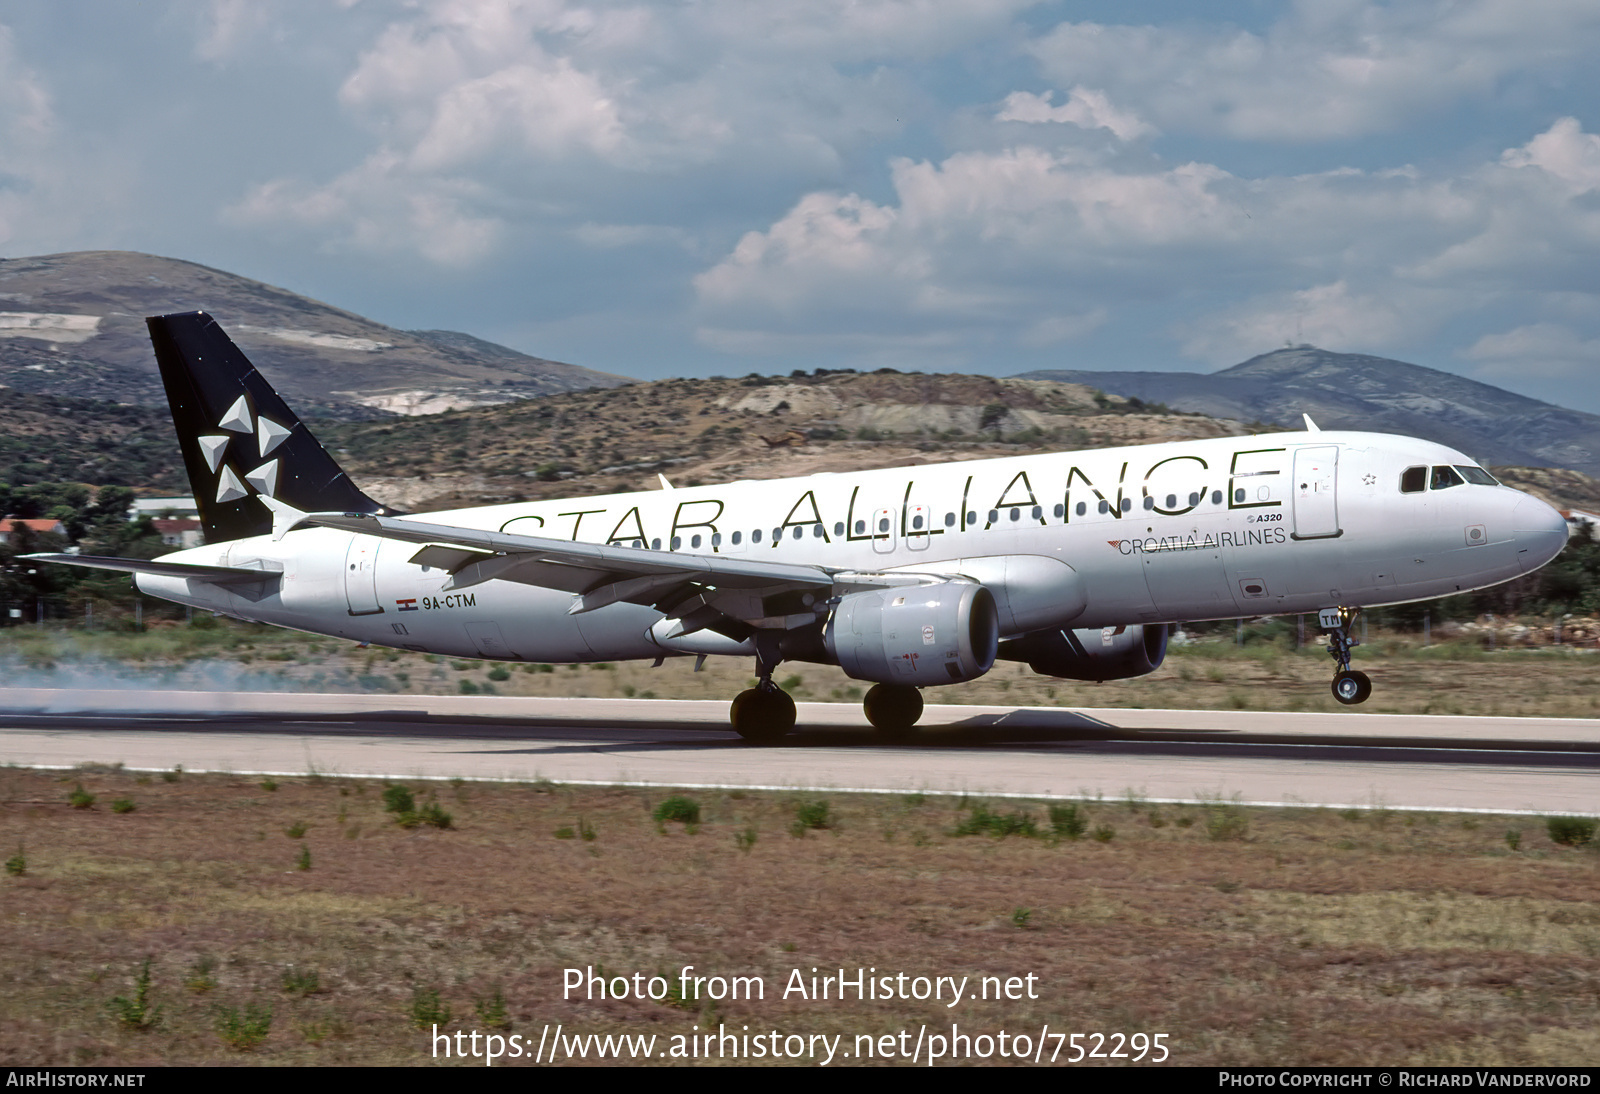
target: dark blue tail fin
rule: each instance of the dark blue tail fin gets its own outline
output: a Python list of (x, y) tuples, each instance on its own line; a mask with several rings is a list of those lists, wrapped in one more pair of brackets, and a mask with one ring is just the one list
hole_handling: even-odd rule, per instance
[(209, 314), (194, 312), (147, 318), (148, 327), (207, 542), (219, 542), (272, 532), (273, 514), (257, 497), (262, 494), (306, 512), (387, 513), (391, 512), (362, 493)]

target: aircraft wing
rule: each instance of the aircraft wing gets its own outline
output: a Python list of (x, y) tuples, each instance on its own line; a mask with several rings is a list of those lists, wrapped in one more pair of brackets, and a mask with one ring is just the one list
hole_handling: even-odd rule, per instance
[(709, 626), (727, 632), (723, 619), (751, 626), (799, 625), (815, 619), (805, 594), (816, 604), (833, 594), (834, 571), (821, 567), (587, 543), (451, 526), (377, 515), (324, 513), (301, 516), (296, 526), (314, 525), (422, 545), (411, 562), (441, 568), (451, 575), (446, 589), (462, 589), (496, 578), (578, 594), (569, 613), (578, 614), (619, 602), (649, 605), (680, 621), (681, 634)]

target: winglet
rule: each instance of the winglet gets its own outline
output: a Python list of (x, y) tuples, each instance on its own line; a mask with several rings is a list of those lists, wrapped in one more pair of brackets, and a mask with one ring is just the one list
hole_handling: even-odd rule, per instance
[(1321, 431), (1307, 413), (1302, 414), (1306, 427), (1306, 432), (1316, 433)]
[(658, 472), (658, 479), (663, 490), (667, 490), (669, 491), (674, 489), (673, 485), (668, 481), (664, 474)]

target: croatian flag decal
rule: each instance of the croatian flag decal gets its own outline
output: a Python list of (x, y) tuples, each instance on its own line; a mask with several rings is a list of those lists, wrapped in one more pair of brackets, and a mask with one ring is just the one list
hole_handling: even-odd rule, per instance
[(415, 598), (397, 599), (396, 603), (399, 611), (413, 611), (418, 610), (417, 602)]

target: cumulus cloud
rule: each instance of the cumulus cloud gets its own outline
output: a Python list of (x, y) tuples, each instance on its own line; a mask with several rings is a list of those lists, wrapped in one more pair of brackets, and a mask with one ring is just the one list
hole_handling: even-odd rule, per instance
[(1595, 138), (1564, 119), (1520, 148), (1456, 174), (1433, 175), (1415, 168), (1244, 178), (1203, 162), (1167, 166), (1152, 158), (1103, 160), (1074, 149), (1022, 145), (997, 151), (956, 153), (937, 163), (901, 159), (891, 167), (895, 200), (879, 204), (854, 193), (810, 194), (764, 231), (752, 232), (695, 282), (708, 327), (788, 333), (822, 325), (863, 333), (957, 331), (975, 347), (1000, 338), (1030, 348), (1091, 334), (1137, 301), (1161, 301), (1172, 313), (1169, 331), (1189, 356), (1222, 365), (1290, 341), (1380, 352), (1420, 343), (1451, 320), (1526, 294), (1531, 287), (1517, 267), (1529, 253), (1567, 255), (1566, 277), (1592, 266), (1600, 240), (1599, 214), (1585, 195)]
[(1343, 280), (1294, 292), (1268, 294), (1248, 301), (1220, 316), (1210, 317), (1188, 326), (1182, 349), (1188, 356), (1222, 365), (1283, 345), (1306, 343), (1348, 351), (1372, 350), (1404, 342), (1418, 326), (1431, 325), (1414, 292), (1404, 302), (1388, 295), (1354, 293)]
[(1113, 106), (1105, 92), (1075, 86), (1071, 91), (1067, 102), (1059, 106), (1052, 106), (1053, 90), (1041, 95), (1019, 91), (1008, 96), (995, 120), (1031, 123), (1065, 123), (1088, 129), (1105, 128), (1122, 141), (1132, 141), (1151, 134), (1155, 131), (1131, 111), (1120, 110)]
[(315, 186), (283, 180), (258, 185), (226, 212), (226, 218), (239, 225), (290, 224), (309, 229), (324, 238), (327, 250), (351, 249), (382, 255), (414, 251), (442, 266), (468, 266), (490, 255), (504, 229), (501, 221), (471, 211), (481, 204), (479, 191), (465, 179), (418, 180), (393, 156), (376, 156), (325, 185)]
[(1458, 102), (1486, 99), (1514, 74), (1552, 75), (1588, 64), (1600, 40), (1600, 9), (1582, 0), (1398, 0), (1382, 3), (1296, 3), (1262, 33), (1211, 24), (1144, 26), (1062, 23), (1029, 44), (1045, 75), (1061, 84), (1079, 83), (1104, 88), (1167, 131), (1209, 133), (1250, 140), (1308, 141), (1384, 132)]
[(1530, 376), (1549, 379), (1592, 377), (1600, 364), (1600, 338), (1585, 338), (1565, 325), (1542, 322), (1521, 326), (1502, 333), (1484, 335), (1462, 354), (1467, 359), (1480, 362), (1476, 375), (1490, 379), (1520, 378)]
[(68, 249), (106, 238), (105, 222), (114, 221), (125, 209), (127, 166), (120, 162), (94, 161), (85, 150), (75, 147), (64, 130), (47, 84), (20, 53), (12, 30), (0, 24), (0, 246), (13, 253)]
[[(440, 191), (451, 194), (458, 215), (444, 219), (495, 235), (494, 225), (507, 219), (604, 222), (627, 217), (629, 198), (645, 177), (682, 200), (696, 201), (695, 174), (714, 174), (713, 188), (797, 171), (814, 179), (838, 174), (850, 152), (900, 130), (925, 94), (898, 67), (1001, 32), (1027, 0), (810, 0), (766, 6), (726, 0), (676, 8), (571, 0), (422, 0), (395, 13), (360, 54), (339, 91), (339, 104), (378, 141), (364, 163), (318, 185), (283, 179), (258, 184), (234, 214), (257, 223), (307, 223), (306, 209), (320, 210), (317, 222), (351, 247), (382, 239), (386, 248), (419, 240), (411, 200), (396, 200), (407, 189), (421, 202), (437, 204)], [(357, 189), (369, 182), (377, 188), (368, 202)], [(1109, 122), (1126, 126), (1125, 115), (1112, 112)], [(385, 215), (394, 218), (387, 233), (378, 230)], [(220, 21), (229, 0), (217, 0)]]
[(1565, 185), (1572, 196), (1600, 189), (1600, 135), (1583, 133), (1577, 118), (1567, 117), (1559, 120), (1546, 132), (1538, 135), (1523, 147), (1506, 151), (1500, 159), (1505, 166), (1516, 168), (1536, 168)]
[(257, 36), (271, 26), (273, 17), (269, 0), (213, 0), (204, 11), (201, 33), (195, 45), (195, 55), (206, 62), (219, 63), (229, 58), (242, 48), (249, 47)]

